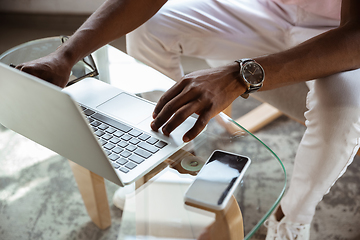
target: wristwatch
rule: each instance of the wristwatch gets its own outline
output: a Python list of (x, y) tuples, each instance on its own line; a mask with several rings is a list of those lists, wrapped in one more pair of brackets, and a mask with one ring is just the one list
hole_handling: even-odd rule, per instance
[(264, 70), (261, 65), (254, 60), (252, 59), (247, 58), (245, 59), (236, 60), (235, 62), (239, 63), (240, 69), (240, 75), (247, 89), (241, 96), (242, 97), (246, 99), (249, 97), (249, 94), (258, 90), (263, 86), (263, 83), (265, 78), (265, 74)]

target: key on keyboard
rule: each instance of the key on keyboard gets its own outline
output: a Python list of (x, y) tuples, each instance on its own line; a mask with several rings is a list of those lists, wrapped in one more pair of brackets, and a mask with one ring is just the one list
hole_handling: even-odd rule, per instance
[(110, 160), (112, 161), (114, 168), (124, 173), (127, 173), (159, 151), (167, 145), (167, 143), (149, 135), (124, 123), (119, 122), (93, 110), (80, 105), (90, 124), (94, 130), (99, 142), (103, 147)]

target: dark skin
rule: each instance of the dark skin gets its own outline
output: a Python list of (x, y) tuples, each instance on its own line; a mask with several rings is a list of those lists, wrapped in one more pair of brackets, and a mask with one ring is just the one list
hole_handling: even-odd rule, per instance
[[(198, 71), (189, 74), (183, 77), (182, 80), (164, 94), (155, 108), (153, 116), (155, 120), (151, 124), (152, 129), (157, 131), (159, 126), (166, 122), (173, 114), (175, 114), (167, 124), (162, 129), (164, 134), (168, 135), (189, 116), (193, 113), (197, 113), (199, 116), (193, 128), (185, 135), (183, 140), (186, 142), (192, 139), (203, 129), (210, 119), (216, 115), (232, 103), (232, 101), (245, 91), (244, 85), (238, 80), (239, 66), (234, 64), (217, 68)], [(219, 101), (214, 101), (215, 98)]]

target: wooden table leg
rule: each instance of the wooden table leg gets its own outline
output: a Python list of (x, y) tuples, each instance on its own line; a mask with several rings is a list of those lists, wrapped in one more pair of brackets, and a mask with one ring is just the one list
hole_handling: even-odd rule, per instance
[(220, 239), (225, 236), (227, 236), (223, 239), (236, 240), (244, 240), (243, 220), (241, 212), (237, 202), (234, 196), (232, 196), (228, 204), (229, 204), (227, 209), (216, 213), (216, 219), (212, 229), (212, 239)]
[(190, 203), (186, 203), (187, 205), (202, 209), (208, 211), (214, 212), (216, 215), (214, 223), (207, 227), (198, 239), (199, 240), (217, 240), (221, 239), (228, 240), (244, 240), (243, 220), (241, 212), (237, 202), (234, 196), (232, 196), (229, 201), (228, 206), (223, 210), (219, 211), (215, 211), (206, 208), (202, 206), (198, 206)]
[(105, 229), (111, 226), (111, 219), (110, 210), (107, 197), (105, 186), (104, 178), (75, 163), (69, 160), (69, 163), (71, 167), (85, 206), (89, 216), (96, 225), (101, 229)]

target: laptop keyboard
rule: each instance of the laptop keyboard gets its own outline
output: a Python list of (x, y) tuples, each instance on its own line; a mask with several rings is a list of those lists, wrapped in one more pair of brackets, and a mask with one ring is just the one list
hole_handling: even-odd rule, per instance
[(124, 123), (112, 119), (98, 112), (80, 105), (89, 122), (90, 126), (93, 128), (94, 132), (107, 155), (115, 169), (122, 171), (123, 173), (127, 173), (149, 158), (167, 145), (167, 143), (130, 126)]

